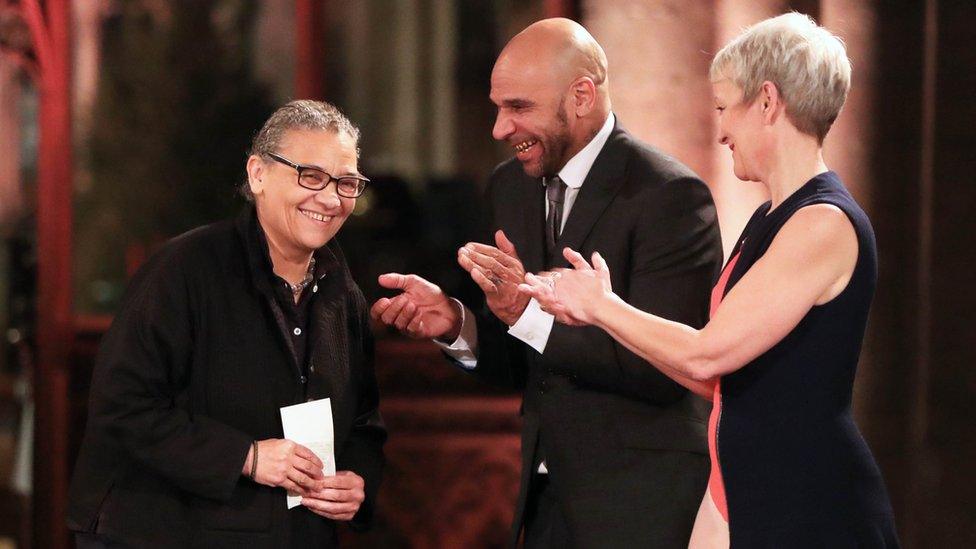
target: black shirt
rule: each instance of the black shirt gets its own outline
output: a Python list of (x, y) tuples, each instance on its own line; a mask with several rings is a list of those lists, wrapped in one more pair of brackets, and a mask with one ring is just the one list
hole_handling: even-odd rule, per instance
[(256, 249), (251, 251), (266, 259), (275, 302), (282, 316), (279, 326), (285, 338), (291, 342), (290, 350), (295, 360), (296, 365), (300, 368), (303, 378), (307, 381), (310, 365), (305, 361), (309, 344), (308, 318), (313, 302), (318, 295), (319, 283), (327, 274), (329, 268), (336, 265), (335, 257), (324, 248), (317, 250), (312, 254), (315, 259), (313, 278), (313, 282), (303, 290), (296, 303), (289, 283), (274, 272), (266, 237), (260, 223), (254, 223), (257, 238), (253, 241)]

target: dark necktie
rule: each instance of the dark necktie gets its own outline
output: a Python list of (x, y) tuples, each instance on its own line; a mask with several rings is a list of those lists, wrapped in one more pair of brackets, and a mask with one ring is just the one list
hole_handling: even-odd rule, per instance
[(551, 255), (554, 252), (559, 235), (561, 231), (564, 198), (567, 186), (557, 175), (546, 179), (546, 192), (548, 204), (548, 211), (546, 219), (546, 247), (547, 255)]

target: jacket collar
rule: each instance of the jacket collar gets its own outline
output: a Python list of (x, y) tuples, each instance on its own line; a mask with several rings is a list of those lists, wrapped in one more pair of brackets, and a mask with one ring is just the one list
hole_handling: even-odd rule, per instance
[(562, 255), (562, 250), (566, 246), (578, 251), (625, 181), (629, 157), (633, 138), (616, 120), (613, 129), (585, 177), (580, 193), (570, 212), (554, 250), (546, 260), (546, 267), (567, 267), (568, 264)]
[(578, 250), (585, 239), (624, 183), (632, 138), (628, 132), (617, 122), (585, 178), (576, 202), (573, 206), (556, 246), (554, 257), (550, 258), (553, 264), (565, 264), (561, 251), (565, 246)]
[(626, 180), (629, 159), (633, 145), (633, 138), (614, 115), (613, 128), (589, 169), (584, 175), (583, 183), (553, 253), (547, 258), (544, 248), (545, 192), (543, 185), (538, 184), (539, 179), (532, 178), (519, 169), (517, 177), (522, 178), (525, 195), (521, 205), (524, 233), (526, 237), (518, 250), (527, 271), (534, 272), (568, 266), (560, 251), (566, 246), (578, 250)]
[(594, 163), (599, 155), (615, 127), (615, 116), (611, 111), (595, 136), (575, 155), (565, 164), (558, 174), (561, 180), (570, 188), (577, 189), (581, 187), (587, 176), (592, 170)]

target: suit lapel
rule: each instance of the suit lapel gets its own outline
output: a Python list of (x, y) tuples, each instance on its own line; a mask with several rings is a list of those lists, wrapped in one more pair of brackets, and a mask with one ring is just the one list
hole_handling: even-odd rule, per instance
[(548, 263), (554, 267), (569, 266), (562, 256), (562, 248), (569, 247), (578, 251), (625, 181), (626, 166), (628, 150), (625, 144), (630, 138), (624, 129), (617, 123), (586, 177)]

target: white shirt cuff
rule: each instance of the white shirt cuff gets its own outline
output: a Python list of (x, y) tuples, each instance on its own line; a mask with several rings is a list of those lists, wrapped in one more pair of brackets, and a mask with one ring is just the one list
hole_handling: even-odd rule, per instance
[(449, 356), (459, 362), (462, 367), (469, 370), (475, 368), (477, 364), (477, 328), (476, 321), (472, 312), (458, 300), (451, 298), (461, 309), (461, 328), (457, 339), (450, 344), (445, 343), (436, 339), (432, 340)]
[(516, 323), (509, 328), (508, 333), (524, 342), (542, 355), (544, 351), (554, 323), (554, 316), (543, 311), (537, 301), (533, 297)]

